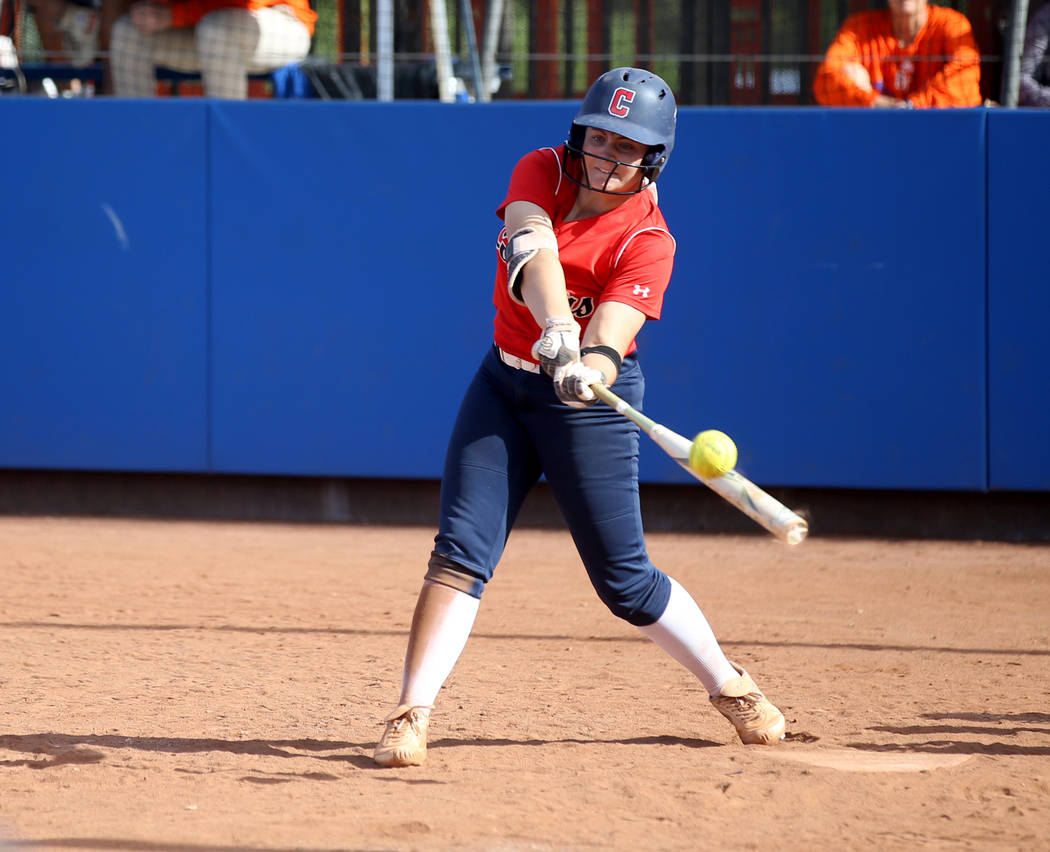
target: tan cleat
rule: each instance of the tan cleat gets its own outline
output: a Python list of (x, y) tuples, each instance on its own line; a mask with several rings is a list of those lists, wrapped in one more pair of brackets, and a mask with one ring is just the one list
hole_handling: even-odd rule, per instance
[(426, 758), (430, 707), (401, 705), (394, 710), (385, 720), (387, 727), (374, 752), (374, 759), (377, 764), (386, 767), (399, 767), (423, 764)]
[(735, 664), (731, 664), (741, 675), (724, 684), (719, 695), (710, 698), (714, 707), (733, 723), (743, 744), (775, 745), (783, 738), (786, 726), (785, 718), (779, 709), (766, 698), (745, 670)]

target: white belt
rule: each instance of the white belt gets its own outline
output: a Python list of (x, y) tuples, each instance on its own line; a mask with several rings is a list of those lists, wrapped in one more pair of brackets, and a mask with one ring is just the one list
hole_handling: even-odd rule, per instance
[(533, 373), (540, 373), (541, 369), (540, 365), (533, 362), (522, 359), (503, 350), (497, 347), (500, 359), (507, 365), (513, 368), (526, 371)]

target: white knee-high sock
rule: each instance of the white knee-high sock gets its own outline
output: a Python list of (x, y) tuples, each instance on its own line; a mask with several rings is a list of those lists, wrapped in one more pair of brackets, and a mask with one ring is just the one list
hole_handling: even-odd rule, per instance
[(403, 673), (400, 705), (429, 707), (433, 705), (440, 689), (450, 674), (465, 646), (479, 609), (480, 600), (448, 586), (426, 581), (420, 593), (413, 620)]
[(670, 577), (671, 593), (667, 606), (662, 616), (653, 625), (641, 626), (639, 630), (700, 679), (710, 695), (715, 696), (719, 694), (723, 685), (739, 675), (726, 658), (705, 616), (689, 593), (674, 579)]

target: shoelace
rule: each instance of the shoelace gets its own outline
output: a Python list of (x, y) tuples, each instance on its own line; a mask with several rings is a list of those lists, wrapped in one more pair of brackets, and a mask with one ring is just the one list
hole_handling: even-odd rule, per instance
[(407, 726), (418, 735), (418, 729), (413, 718), (413, 714), (410, 712), (392, 721), (391, 736), (399, 740), (404, 738), (408, 733), (403, 729)]
[(733, 698), (732, 701), (735, 705), (739, 714), (743, 717), (749, 720), (759, 719), (761, 715), (757, 708), (758, 703), (762, 700), (759, 696), (752, 694), (748, 694), (743, 696)]

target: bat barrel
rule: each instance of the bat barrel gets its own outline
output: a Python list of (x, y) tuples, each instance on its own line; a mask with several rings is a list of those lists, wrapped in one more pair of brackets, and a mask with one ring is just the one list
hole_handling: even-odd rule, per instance
[(600, 383), (591, 386), (596, 396), (619, 413), (636, 423), (673, 459), (689, 473), (770, 532), (792, 546), (799, 544), (808, 537), (808, 522), (733, 469), (721, 476), (709, 479), (696, 472), (688, 462), (692, 442), (665, 426), (654, 421), (642, 414)]
[(680, 465), (714, 491), (766, 529), (790, 545), (800, 544), (808, 535), (808, 525), (807, 521), (749, 480), (734, 470), (730, 470), (721, 476), (709, 479), (701, 477), (685, 462), (679, 461)]

